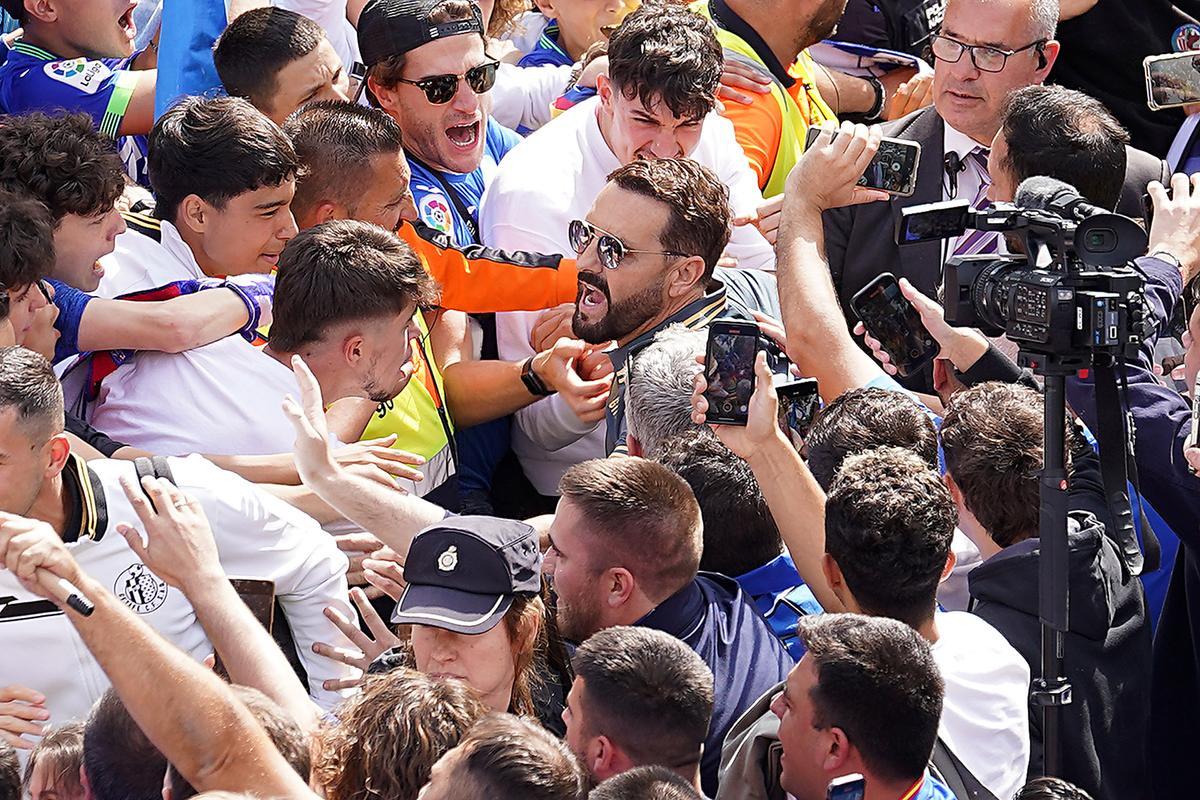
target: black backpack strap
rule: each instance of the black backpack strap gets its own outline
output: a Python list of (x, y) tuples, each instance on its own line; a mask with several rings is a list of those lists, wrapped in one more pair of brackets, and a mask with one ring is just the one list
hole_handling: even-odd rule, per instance
[(958, 800), (998, 800), (995, 795), (979, 782), (945, 744), (939, 735), (930, 760), (930, 769), (941, 782), (947, 786)]
[(173, 474), (166, 458), (161, 456), (135, 458), (133, 462), (139, 487), (143, 478), (152, 477), (165, 479), (174, 484)]

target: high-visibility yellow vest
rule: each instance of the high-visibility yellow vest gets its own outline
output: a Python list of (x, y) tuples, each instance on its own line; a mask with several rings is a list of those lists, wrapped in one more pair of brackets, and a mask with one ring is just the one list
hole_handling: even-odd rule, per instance
[[(755, 69), (771, 80), (770, 94), (780, 110), (782, 127), (775, 158), (763, 189), (764, 198), (769, 198), (783, 193), (787, 175), (803, 153), (808, 127), (829, 120), (836, 121), (836, 116), (817, 90), (814, 71), (816, 63), (803, 51), (789, 69), (790, 74), (796, 79), (795, 94), (791, 93), (767, 67), (748, 42), (735, 34), (718, 26), (714, 21), (717, 37), (728, 57)], [(696, 0), (689, 8), (711, 20), (708, 0)]]
[(398, 437), (394, 447), (423, 457), (427, 462), (419, 468), (426, 478), (415, 484), (414, 494), (424, 495), (442, 485), (455, 473), (454, 452), (454, 427), (446, 407), (442, 376), (435, 360), (427, 349), (428, 326), (419, 311), (415, 317), (422, 336), (412, 340), (414, 372), (409, 382), (397, 397), (379, 405), (364, 431), (363, 440), (381, 438), (395, 433)]

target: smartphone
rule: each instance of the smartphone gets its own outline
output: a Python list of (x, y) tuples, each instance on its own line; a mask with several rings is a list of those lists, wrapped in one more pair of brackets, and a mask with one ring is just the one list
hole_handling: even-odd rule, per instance
[[(1190, 449), (1196, 447), (1200, 441), (1200, 391), (1193, 388), (1191, 430), (1186, 442), (1186, 448)], [(1196, 470), (1189, 466), (1189, 471), (1196, 475)]]
[(705, 395), (708, 402), (707, 420), (711, 422), (744, 426), (747, 420), (750, 401), (755, 387), (755, 362), (761, 334), (756, 323), (737, 320), (716, 320), (710, 325), (706, 352), (705, 373), (707, 384)]
[(1200, 102), (1200, 52), (1190, 51), (1186, 52), (1146, 57), (1143, 62), (1147, 95), (1147, 104), (1153, 110), (1167, 109)]
[(268, 632), (272, 632), (275, 603), (275, 583), (270, 580), (232, 578), (230, 582), (234, 589), (256, 618)]
[(826, 800), (862, 800), (865, 796), (865, 778), (860, 774), (855, 773), (837, 778), (830, 782), (827, 788)]
[(775, 385), (776, 391), (779, 398), (781, 423), (803, 441), (820, 406), (819, 388), (817, 380), (812, 378), (803, 378)]
[(901, 376), (911, 375), (928, 363), (939, 353), (940, 347), (924, 326), (916, 309), (903, 295), (895, 276), (890, 273), (883, 273), (852, 297), (851, 306), (870, 334), (878, 340)]
[[(921, 145), (916, 142), (885, 137), (881, 141), (879, 149), (861, 178), (857, 182), (859, 186), (884, 191), (891, 195), (907, 197), (912, 195), (916, 187), (916, 174), (921, 152)], [(811, 145), (824, 129), (810, 126), (807, 132), (805, 150)]]

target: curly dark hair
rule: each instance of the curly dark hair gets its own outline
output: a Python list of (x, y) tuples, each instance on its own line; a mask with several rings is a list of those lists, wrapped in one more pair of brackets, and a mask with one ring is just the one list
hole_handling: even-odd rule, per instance
[(937, 472), (912, 451), (895, 447), (885, 447), (848, 457), (833, 482), (825, 507), (825, 548), (838, 565), (851, 592), (860, 605), (871, 614), (895, 618), (915, 628), (929, 620), (934, 612), (936, 591), (949, 554), (957, 516), (955, 504)]
[(878, 388), (860, 388), (843, 393), (819, 411), (806, 438), (809, 468), (819, 485), (827, 492), (847, 456), (881, 447), (899, 447), (916, 453), (927, 466), (938, 466), (938, 447), (937, 430), (924, 410), (908, 395)]
[(122, 163), (114, 148), (113, 142), (96, 131), (90, 117), (85, 114), (47, 115), (40, 112), (16, 116), (0, 115), (0, 188), (31, 194), (47, 207), (55, 225), (68, 214), (90, 217), (109, 212), (124, 189), (125, 177)]
[(627, 17), (610, 38), (608, 50), (610, 79), (615, 89), (628, 99), (638, 98), (647, 109), (657, 101), (663, 102), (677, 118), (701, 118), (715, 107), (716, 93), (723, 67), (723, 51), (708, 20), (681, 5), (659, 2), (647, 2)]
[(41, 202), (26, 194), (11, 192), (0, 189), (0, 291), (29, 286), (40, 278), (49, 274), (54, 266), (54, 226), (47, 209)]

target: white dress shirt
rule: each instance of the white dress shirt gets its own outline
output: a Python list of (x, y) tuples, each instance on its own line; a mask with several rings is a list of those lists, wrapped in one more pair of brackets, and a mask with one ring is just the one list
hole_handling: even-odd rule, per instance
[[(595, 98), (577, 105), (535, 133), (507, 154), (483, 197), (480, 229), (484, 244), (498, 248), (560, 254), (573, 257), (566, 232), (571, 219), (583, 219), (611, 173), (622, 165), (603, 137), (597, 117), (600, 101)], [(542, 495), (556, 495), (558, 482), (566, 469), (582, 460), (605, 457), (605, 426), (581, 422), (557, 394), (517, 411), (512, 445), (533, 485)], [(689, 157), (713, 170), (730, 190), (730, 202), (735, 214), (751, 213), (763, 201), (755, 177), (727, 119), (713, 112), (706, 118), (700, 140)], [(497, 314), (496, 323), (500, 358), (519, 362), (534, 353), (528, 338), (538, 314), (532, 311)], [(725, 254), (735, 257), (742, 268), (774, 270), (774, 250), (754, 226), (741, 226), (734, 230)]]

